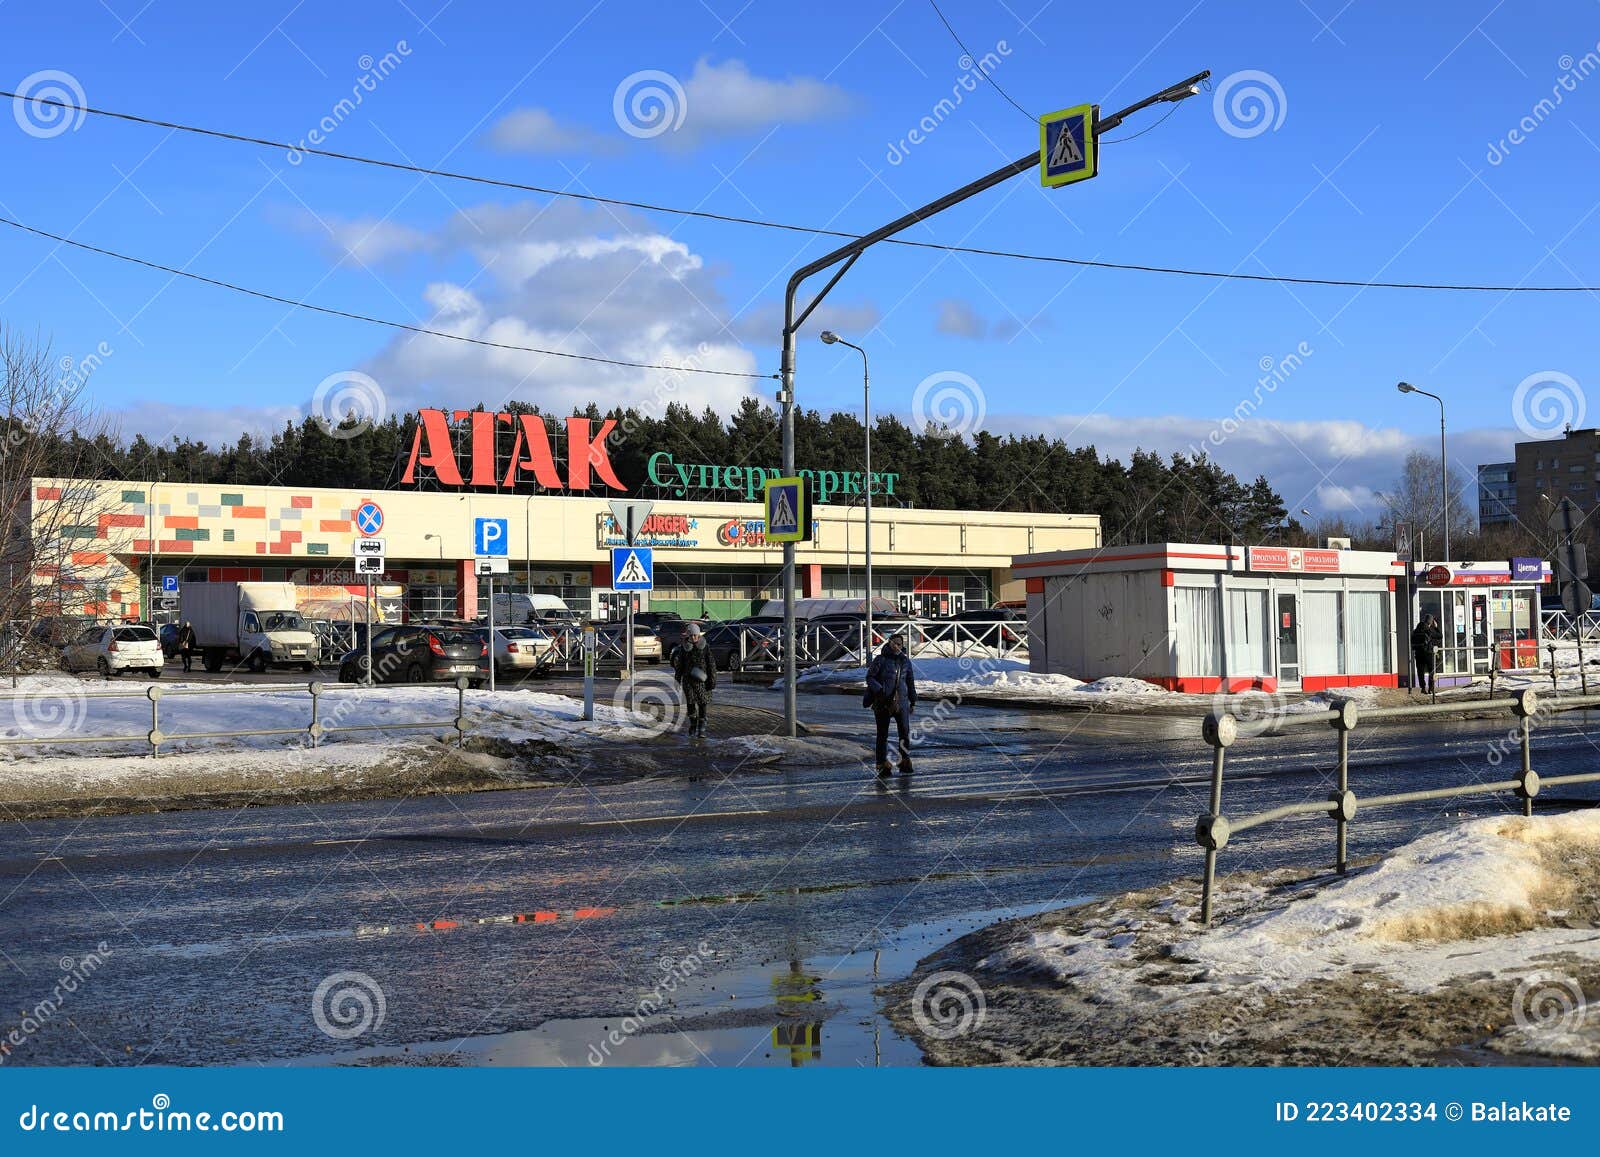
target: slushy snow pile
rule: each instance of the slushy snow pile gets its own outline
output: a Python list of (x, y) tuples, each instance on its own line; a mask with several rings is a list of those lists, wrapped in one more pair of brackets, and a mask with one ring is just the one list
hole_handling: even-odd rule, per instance
[[(1013, 659), (968, 656), (959, 658), (916, 658), (914, 664), (919, 695), (931, 698), (953, 696), (976, 699), (987, 697), (1009, 699), (1084, 703), (1105, 702), (1107, 697), (1156, 697), (1174, 694), (1144, 680), (1125, 677), (1110, 677), (1087, 682), (1066, 675), (1033, 673), (1026, 663)], [(843, 686), (864, 686), (867, 668), (862, 666), (832, 668), (819, 665), (797, 676), (796, 687)]]
[[(87, 681), (58, 673), (25, 677), (0, 706), (0, 737), (37, 739), (37, 743), (0, 745), (0, 784), (48, 778), (64, 783), (149, 777), (160, 762), (125, 757), (149, 755), (143, 738), (151, 725), (151, 704), (144, 692), (148, 686), (160, 686), (159, 721), (161, 730), (169, 736), (216, 731), (303, 729), (309, 724), (311, 699), (303, 685), (276, 685), (268, 692), (255, 685), (230, 685), (188, 684), (209, 691), (203, 695), (171, 694), (187, 686), (181, 682)], [(365, 767), (429, 735), (452, 739), (458, 692), (452, 687), (380, 687), (323, 692), (319, 717), (324, 726), (369, 726), (373, 729), (326, 736), (314, 752), (301, 734), (169, 740), (162, 744), (163, 755), (193, 753), (246, 766), (249, 756), (279, 769), (322, 763)], [(659, 729), (652, 717), (597, 702), (594, 721), (583, 722), (581, 702), (565, 696), (532, 691), (467, 691), (468, 736), (512, 740), (543, 740), (569, 746), (648, 738)], [(100, 735), (138, 737), (134, 742), (62, 743), (61, 739)], [(385, 726), (437, 721), (432, 729)], [(126, 696), (94, 698), (103, 691), (129, 692)]]
[[(1429, 993), (1455, 982), (1486, 979), (1535, 980), (1573, 957), (1592, 966), (1600, 962), (1600, 809), (1555, 816), (1483, 818), (1422, 837), (1341, 881), (1273, 889), (1258, 883), (1224, 883), (1218, 925), (1208, 932), (1196, 927), (1194, 907), (1175, 898), (1144, 905), (1102, 905), (1100, 913), (1066, 928), (1033, 933), (978, 963), (979, 970), (1033, 972), (1069, 982), (1094, 1002), (1167, 1002), (1176, 1010), (1189, 1001), (1231, 994), (1245, 1000), (1293, 990), (1308, 982), (1374, 973), (1413, 993)], [(1566, 1042), (1543, 1040), (1543, 1049), (1587, 1056), (1600, 1042), (1590, 1033)]]

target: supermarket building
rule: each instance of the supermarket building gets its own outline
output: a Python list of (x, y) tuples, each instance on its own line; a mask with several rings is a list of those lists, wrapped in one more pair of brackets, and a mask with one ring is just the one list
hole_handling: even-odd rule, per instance
[[(31, 569), (37, 613), (166, 621), (175, 616), (178, 600), (163, 592), (168, 583), (289, 580), (305, 588), (301, 599), (322, 602), (321, 617), (343, 617), (338, 607), (366, 589), (354, 571), (355, 512), (370, 501), (382, 510), (387, 563), (380, 590), (385, 619), (473, 618), (482, 611), (486, 581), (474, 574), (474, 528), (478, 518), (505, 520), (509, 574), (498, 578), (496, 589), (555, 595), (586, 616), (612, 617), (622, 599), (610, 588), (610, 549), (624, 544), (606, 498), (600, 495), (403, 489), (358, 490), (105, 480), (33, 479)], [(875, 591), (911, 614), (942, 614), (1025, 596), (1010, 566), (1015, 555), (1099, 546), (1100, 521), (1095, 515), (933, 510), (884, 505), (875, 495), (872, 531)], [(782, 546), (766, 543), (755, 468), (719, 468), (710, 477), (694, 468), (668, 476), (659, 461), (656, 473), (683, 480), (682, 493), (726, 493), (729, 500), (659, 497), (636, 542), (654, 549), (656, 587), (638, 606), (730, 619), (756, 611), (766, 599), (780, 597)], [(859, 479), (834, 477), (832, 500), (813, 507), (814, 540), (797, 545), (798, 584), (804, 597), (861, 595), (864, 533)]]

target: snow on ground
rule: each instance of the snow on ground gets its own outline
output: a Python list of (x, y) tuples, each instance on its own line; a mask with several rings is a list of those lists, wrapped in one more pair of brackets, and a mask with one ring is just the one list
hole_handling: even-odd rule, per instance
[(1219, 998), (1254, 1005), (1319, 983), (1335, 987), (1361, 979), (1391, 1005), (1489, 983), (1516, 987), (1515, 1000), (1504, 1002), (1503, 1031), (1488, 1048), (1600, 1059), (1600, 1022), (1584, 1025), (1584, 990), (1577, 974), (1600, 969), (1600, 810), (1552, 816), (1487, 818), (1421, 837), (1369, 867), (1331, 884), (1297, 881), (1286, 885), (1274, 876), (1223, 880), (1216, 928), (1198, 928), (1192, 889), (1175, 886), (1089, 907), (1080, 918), (1028, 932), (975, 963), (978, 977), (1021, 973), (1048, 976), (1093, 1005), (1159, 1011), (1168, 1020), (1180, 1020)]
[[(957, 658), (915, 658), (914, 663), (919, 697), (955, 697), (977, 700), (987, 698), (1088, 705), (1115, 699), (1171, 697), (1175, 694), (1138, 678), (1112, 677), (1086, 682), (1067, 675), (1033, 673), (1025, 662), (1009, 658), (968, 656)], [(867, 667), (822, 665), (808, 669), (796, 678), (797, 689), (844, 686), (864, 687)]]
[[(0, 745), (0, 761), (89, 751), (147, 753), (143, 738), (151, 726), (150, 686), (161, 690), (158, 718), (162, 733), (172, 736), (217, 731), (295, 729), (299, 734), (167, 740), (162, 752), (214, 747), (272, 749), (297, 746), (311, 718), (311, 698), (304, 685), (110, 681), (86, 681), (62, 674), (25, 676), (16, 692), (0, 689), (0, 739), (34, 739), (36, 743)], [(655, 722), (649, 715), (634, 715), (608, 703), (597, 703), (594, 722), (581, 720), (581, 703), (567, 696), (518, 690), (466, 692), (466, 715), (472, 736), (516, 740), (541, 739), (571, 744), (634, 738)], [(319, 720), (327, 728), (360, 726), (372, 729), (325, 736), (323, 746), (386, 741), (423, 735), (452, 736), (459, 692), (449, 686), (379, 686), (371, 688), (323, 689)], [(83, 743), (52, 742), (95, 735), (137, 737), (134, 742)], [(433, 729), (398, 726), (426, 722), (438, 723)]]
[(757, 761), (771, 761), (790, 766), (835, 766), (871, 759), (871, 749), (865, 744), (823, 736), (747, 735), (712, 741), (716, 747), (742, 753), (745, 758)]
[(1286, 714), (1302, 714), (1326, 711), (1348, 701), (1355, 702), (1360, 708), (1375, 708), (1381, 704), (1384, 689), (1373, 686), (1360, 686), (1356, 687), (1327, 689), (1287, 704), (1281, 710)]

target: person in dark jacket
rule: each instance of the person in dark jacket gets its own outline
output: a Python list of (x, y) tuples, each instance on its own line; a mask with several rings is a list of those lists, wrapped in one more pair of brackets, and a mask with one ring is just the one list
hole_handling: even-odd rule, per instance
[(1411, 640), (1414, 660), (1418, 674), (1418, 684), (1425, 694), (1433, 694), (1436, 689), (1435, 680), (1436, 658), (1438, 650), (1442, 643), (1442, 631), (1433, 616), (1425, 615), (1412, 632)]
[(911, 774), (913, 770), (909, 741), (910, 719), (917, 699), (914, 666), (906, 650), (904, 635), (896, 634), (890, 637), (868, 668), (863, 703), (874, 711), (876, 726), (876, 744), (875, 751), (877, 774), (881, 777), (888, 777), (894, 768), (888, 759), (888, 729), (892, 720), (897, 730), (901, 773)]
[(196, 635), (191, 622), (185, 621), (178, 632), (176, 641), (177, 649), (181, 656), (184, 672), (189, 674), (192, 670), (192, 663), (194, 654), (196, 650)]
[(671, 653), (670, 660), (675, 678), (683, 691), (687, 715), (687, 733), (691, 738), (705, 736), (710, 693), (716, 687), (716, 665), (713, 656), (705, 642), (700, 624), (692, 621), (685, 627), (681, 640)]

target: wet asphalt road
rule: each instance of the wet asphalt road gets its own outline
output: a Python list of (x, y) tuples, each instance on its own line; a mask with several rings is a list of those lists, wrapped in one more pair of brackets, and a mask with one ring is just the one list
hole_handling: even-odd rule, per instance
[[(1204, 808), (1210, 757), (1194, 720), (963, 708), (926, 738), (915, 776), (879, 786), (857, 767), (742, 768), (712, 745), (704, 777), (448, 797), (0, 825), (0, 1044), (88, 953), (108, 950), (38, 1031), (26, 1030), (4, 1063), (201, 1063), (402, 1056), (419, 1046), (457, 1062), (583, 1063), (593, 1043), (669, 975), (694, 974), (674, 1000), (679, 1013), (717, 1012), (716, 1028), (678, 1048), (636, 1046), (618, 1059), (675, 1063), (915, 1063), (916, 1052), (876, 1021), (870, 989), (953, 936), (992, 918), (1199, 872), (1192, 821)], [(1357, 793), (1503, 778), (1484, 756), (1510, 725), (1505, 720), (1362, 728), (1353, 737)], [(1226, 812), (1327, 795), (1334, 737), (1320, 725), (1238, 745), (1230, 758)], [(1352, 828), (1352, 855), (1370, 855), (1455, 818), (1511, 811), (1508, 796), (1363, 813)], [(1244, 833), (1223, 855), (1222, 871), (1331, 859), (1332, 825), (1319, 817)], [(1546, 774), (1593, 765), (1600, 721), (1563, 715), (1539, 736), (1537, 765)], [(860, 703), (844, 696), (805, 696), (802, 716), (837, 734), (861, 728)], [(362, 1005), (335, 995), (365, 980), (372, 1012), (359, 1035), (341, 1036), (340, 1014), (362, 1027)], [(776, 706), (773, 693), (740, 687), (720, 692), (725, 701)], [(320, 1029), (313, 994), (327, 980), (334, 1016)]]

